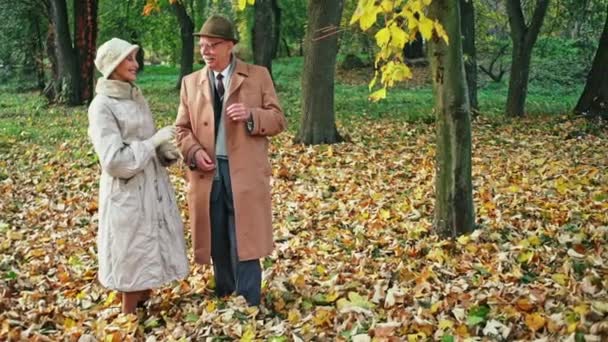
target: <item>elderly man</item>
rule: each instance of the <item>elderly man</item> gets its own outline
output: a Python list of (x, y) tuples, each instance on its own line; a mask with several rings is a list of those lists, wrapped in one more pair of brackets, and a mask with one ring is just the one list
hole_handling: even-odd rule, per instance
[(259, 305), (261, 297), (261, 268), (259, 259), (270, 254), (273, 248), (271, 200), (270, 185), (271, 168), (268, 157), (268, 137), (282, 132), (286, 126), (285, 118), (279, 104), (271, 78), (266, 68), (245, 63), (234, 56), (233, 49), (237, 41), (234, 25), (227, 19), (218, 15), (209, 17), (198, 34), (200, 49), (206, 67), (183, 78), (181, 89), (180, 103), (176, 121), (177, 143), (189, 168), (187, 175), (189, 181), (187, 195), (190, 216), (195, 262), (208, 265), (212, 258), (216, 286), (215, 291), (217, 296), (225, 296), (234, 292), (245, 297), (249, 305)]

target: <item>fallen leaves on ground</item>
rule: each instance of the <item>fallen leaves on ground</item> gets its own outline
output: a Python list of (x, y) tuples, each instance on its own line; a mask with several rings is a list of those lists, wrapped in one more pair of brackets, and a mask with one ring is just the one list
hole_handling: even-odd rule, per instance
[[(100, 287), (96, 279), (96, 245), (98, 164), (85, 135), (86, 119), (82, 113), (72, 137), (55, 147), (34, 146), (15, 138), (9, 153), (1, 156), (0, 239), (0, 340), (73, 341), (196, 341), (214, 337), (239, 340), (299, 341), (320, 340), (359, 341), (425, 341), (565, 339), (599, 341), (608, 337), (608, 251), (608, 153), (606, 136), (586, 135), (571, 139), (568, 133), (586, 123), (557, 117), (508, 121), (480, 119), (474, 123), (473, 176), (478, 231), (452, 241), (438, 238), (432, 231), (434, 192), (434, 126), (390, 121), (353, 120), (344, 130), (353, 143), (310, 147), (292, 144), (293, 135), (284, 134), (272, 140), (273, 194), (276, 251), (264, 261), (263, 305), (249, 309), (240, 297), (214, 299), (211, 268), (192, 265), (188, 278), (155, 290), (151, 301), (135, 315), (120, 315), (119, 295)], [(185, 220), (183, 171), (178, 167), (170, 168)]]

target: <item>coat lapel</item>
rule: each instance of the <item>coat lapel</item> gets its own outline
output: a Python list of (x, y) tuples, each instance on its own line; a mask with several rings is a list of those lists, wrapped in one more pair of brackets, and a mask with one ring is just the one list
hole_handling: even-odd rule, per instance
[(228, 96), (225, 103), (227, 103), (242, 84), (245, 79), (248, 75), (248, 70), (247, 65), (243, 62), (237, 58), (235, 68), (232, 75), (230, 83), (230, 87), (228, 91)]
[(199, 76), (198, 84), (199, 86), (199, 91), (201, 91), (203, 95), (205, 102), (211, 101), (211, 90), (210, 85), (208, 79), (208, 69), (206, 66), (200, 71)]

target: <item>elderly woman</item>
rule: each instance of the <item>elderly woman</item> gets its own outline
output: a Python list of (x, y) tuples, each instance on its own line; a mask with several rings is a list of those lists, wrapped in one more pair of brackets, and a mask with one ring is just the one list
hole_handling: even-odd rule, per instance
[(95, 61), (96, 66), (103, 76), (97, 82), (96, 95), (90, 105), (88, 112), (89, 125), (88, 132), (100, 161), (101, 171), (99, 194), (99, 224), (97, 242), (99, 264), (98, 277), (103, 287), (122, 292), (122, 312), (131, 313), (150, 296), (151, 290), (171, 281), (183, 278), (187, 275), (188, 269), (182, 223), (172, 187), (165, 167), (178, 159), (179, 153), (173, 144), (174, 128), (169, 126), (156, 130), (149, 107), (138, 88), (134, 84), (139, 66), (135, 57), (138, 47), (120, 39), (113, 38), (99, 47)]

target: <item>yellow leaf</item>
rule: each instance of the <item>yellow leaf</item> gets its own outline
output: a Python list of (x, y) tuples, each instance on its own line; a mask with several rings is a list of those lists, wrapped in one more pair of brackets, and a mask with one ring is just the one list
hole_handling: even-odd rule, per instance
[(360, 25), (360, 27), (364, 32), (368, 29), (375, 23), (377, 18), (377, 14), (381, 11), (380, 7), (376, 5), (374, 1), (370, 1), (369, 4), (371, 5), (366, 6), (366, 7), (359, 21)]
[(244, 10), (247, 4), (247, 0), (238, 0), (238, 8), (240, 11)]
[(565, 286), (567, 281), (567, 279), (566, 275), (559, 273), (552, 275), (552, 279), (557, 283), (563, 286)]
[(404, 47), (408, 40), (407, 35), (400, 27), (394, 24), (389, 27), (391, 39), (390, 42), (391, 46), (395, 47), (396, 48), (401, 49)]
[(302, 288), (306, 286), (306, 281), (303, 275), (299, 275), (295, 274), (297, 275), (292, 276), (290, 280), (293, 285), (298, 288)]
[(589, 309), (588, 305), (584, 304), (580, 304), (574, 307), (574, 312), (575, 312), (581, 316), (585, 316), (589, 311)]
[(425, 40), (427, 40), (431, 39), (433, 30), (433, 21), (422, 15), (421, 15), (420, 19), (419, 28), (422, 35)]
[(434, 314), (442, 307), (442, 302), (440, 301), (438, 301), (431, 305), (430, 311), (433, 315)]
[(85, 291), (84, 290), (80, 291), (76, 296), (76, 299), (81, 300), (85, 298), (86, 298), (87, 295)]
[(394, 5), (394, 0), (383, 0), (381, 4), (381, 7), (385, 13), (389, 13), (393, 11)]
[(356, 306), (359, 307), (364, 308), (371, 309), (375, 306), (374, 305), (366, 299), (362, 297), (362, 296), (355, 292), (348, 292), (348, 297), (351, 303)]
[(66, 318), (63, 323), (63, 328), (67, 330), (73, 328), (75, 325), (76, 327), (76, 323), (73, 319), (69, 318)]
[(454, 322), (450, 320), (443, 319), (439, 321), (438, 326), (440, 330), (450, 329), (453, 328), (454, 324)]
[(534, 313), (526, 315), (525, 320), (526, 325), (531, 329), (531, 330), (536, 331), (544, 327), (546, 320), (541, 313)]
[(313, 321), (316, 326), (323, 326), (323, 325), (331, 323), (332, 317), (331, 312), (328, 310), (324, 309), (320, 308), (322, 309), (318, 309), (313, 318)]
[(395, 63), (395, 65), (393, 69), (393, 72), (392, 77), (394, 81), (402, 81), (408, 79), (412, 77), (412, 75), (411, 71), (407, 65), (402, 63)]
[(540, 246), (541, 242), (540, 238), (539, 238), (536, 236), (530, 236), (528, 239), (529, 244), (534, 247), (536, 247)]
[(240, 341), (243, 342), (250, 342), (254, 340), (255, 336), (255, 330), (251, 325), (247, 325), (243, 334), (241, 337)]
[(368, 86), (368, 91), (371, 91), (375, 85), (377, 80), (378, 73), (379, 72), (375, 71), (373, 79), (371, 80)]
[(114, 301), (116, 297), (116, 292), (114, 291), (112, 291), (105, 300), (103, 305), (107, 307), (107, 306), (111, 305)]
[(214, 312), (216, 309), (216, 305), (214, 301), (209, 301), (206, 306), (205, 309), (208, 313)]
[(387, 45), (390, 39), (390, 31), (386, 27), (381, 29), (375, 34), (376, 44), (380, 47), (382, 47)]
[(522, 190), (521, 189), (519, 186), (515, 185), (510, 185), (512, 186), (509, 186), (507, 190), (512, 193), (516, 193)]
[(560, 179), (557, 180), (556, 183), (555, 187), (558, 192), (558, 193), (562, 194), (562, 195), (567, 193), (569, 189), (569, 184), (560, 178)]
[(321, 265), (317, 265), (315, 269), (316, 269), (316, 272), (320, 274), (324, 274), (326, 273), (326, 269)]
[(479, 249), (476, 244), (470, 243), (465, 246), (465, 249), (471, 253), (477, 253), (477, 252)]
[(389, 210), (381, 209), (380, 212), (380, 217), (385, 220), (386, 220), (390, 219), (391, 215)]
[(466, 245), (470, 240), (470, 236), (466, 235), (462, 235), (457, 238), (457, 242), (462, 245)]
[(522, 251), (517, 257), (517, 261), (520, 263), (527, 263), (531, 261), (534, 256), (534, 252), (530, 251)]
[[(426, 6), (429, 6), (431, 4), (432, 0), (423, 0), (423, 4)], [(468, 0), (471, 1), (473, 0)]]
[(352, 25), (358, 21), (361, 17), (364, 12), (364, 10), (370, 0), (363, 0), (359, 1), (348, 25)]
[(12, 230), (9, 230), (7, 233), (7, 235), (8, 239), (13, 240), (19, 240), (23, 239), (23, 233), (21, 232), (16, 231)]
[(575, 323), (571, 323), (567, 324), (567, 331), (569, 334), (575, 332), (577, 328), (578, 324), (578, 322), (573, 322)]
[[(420, 12), (422, 9), (422, 5), (420, 2), (420, 0), (410, 0), (408, 3), (410, 6), (412, 12)], [(418, 13), (421, 14), (423, 13)]]
[(37, 257), (45, 256), (46, 252), (44, 249), (40, 248), (36, 249), (35, 249), (30, 252), (30, 256)]
[(434, 261), (441, 263), (443, 263), (447, 258), (446, 254), (444, 253), (443, 249), (439, 248), (434, 248), (427, 254), (427, 258)]
[(402, 15), (406, 17), (409, 31), (413, 31), (419, 24), (418, 21), (414, 15), (414, 14), (409, 8), (405, 7), (404, 8), (402, 12)]
[(370, 100), (376, 102), (382, 99), (385, 99), (386, 97), (386, 88), (383, 88), (376, 91), (369, 96)]
[(449, 38), (446, 32), (441, 24), (436, 20), (435, 19), (434, 25), (434, 29), (438, 37), (444, 39), (444, 41), (447, 43), (445, 44), (449, 44)]
[(329, 302), (334, 302), (339, 296), (338, 292), (334, 291), (331, 292), (325, 296), (325, 299)]
[(417, 332), (419, 333), (412, 334), (408, 334), (408, 342), (412, 342), (425, 341), (427, 336), (427, 335), (421, 332)]
[(291, 309), (288, 314), (288, 321), (293, 325), (300, 322), (301, 320), (301, 315), (299, 311), (300, 310), (292, 309)]

